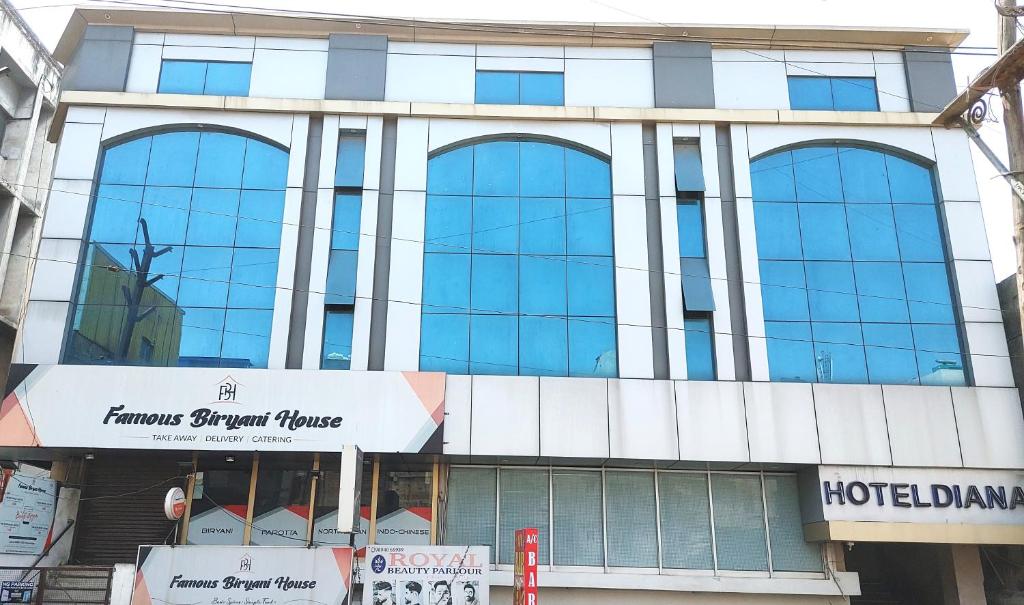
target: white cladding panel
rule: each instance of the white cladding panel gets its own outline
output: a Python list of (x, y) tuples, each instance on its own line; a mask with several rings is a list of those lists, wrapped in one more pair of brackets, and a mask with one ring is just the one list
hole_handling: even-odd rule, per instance
[(472, 411), (471, 454), (475, 456), (495, 455), (506, 456), (539, 456), (539, 378), (532, 377), (473, 376), (472, 381), (473, 406)]
[(820, 456), (815, 421), (813, 396), (810, 384), (784, 383), (744, 383), (744, 394), (751, 462), (785, 462), (815, 464), (820, 462)]
[(757, 50), (731, 50), (713, 49), (712, 53), (714, 76), (715, 107), (723, 109), (749, 109), (772, 108), (789, 109), (788, 85), (786, 78), (786, 68), (783, 51)]
[(564, 458), (607, 458), (609, 454), (608, 382), (604, 380), (584, 380), (572, 378), (541, 377), (540, 382), (540, 455)]
[(962, 463), (950, 389), (946, 387), (883, 385), (883, 391), (890, 445), (894, 466), (944, 466), (961, 467)]
[(813, 384), (815, 412), (822, 463), (829, 464), (891, 465), (892, 461), (889, 449), (885, 412), (881, 385), (849, 385)]
[(953, 403), (964, 466), (970, 468), (1024, 468), (1024, 447), (1019, 446), (1024, 442), (1024, 422), (1019, 394), (1015, 389), (999, 389), (954, 387), (952, 391)]
[(40, 241), (37, 255), (30, 296), (31, 300), (67, 301), (71, 300), (81, 243), (78, 239), (44, 239)]
[(677, 460), (679, 452), (677, 432), (673, 421), (676, 417), (673, 388), (671, 381), (636, 380), (619, 379), (608, 381), (610, 457), (620, 459), (634, 459)]
[(58, 364), (64, 334), (69, 315), (70, 302), (39, 301), (29, 300), (19, 337), (20, 346), (15, 351), (14, 363), (39, 364)]
[(57, 238), (82, 238), (90, 205), (90, 198), (93, 184), (92, 180), (78, 180), (54, 179), (51, 186), (50, 194), (42, 231), (42, 237)]
[(254, 53), (249, 95), (253, 97), (270, 97), (281, 96), (281, 91), (288, 91), (289, 98), (324, 99), (328, 52), (258, 49)]
[(470, 455), (472, 389), (472, 377), (466, 376), (447, 375), (445, 393), (444, 440), (444, 453), (450, 455)]
[(750, 461), (744, 403), (743, 384), (735, 382), (697, 381), (676, 381), (675, 386), (679, 436), (680, 459), (692, 461), (745, 462)]
[(401, 54), (394, 52), (396, 44), (392, 44), (387, 57), (385, 100), (390, 101), (434, 102), (447, 103), (473, 103), (475, 88), (475, 58), (471, 56), (430, 55), (422, 54)]

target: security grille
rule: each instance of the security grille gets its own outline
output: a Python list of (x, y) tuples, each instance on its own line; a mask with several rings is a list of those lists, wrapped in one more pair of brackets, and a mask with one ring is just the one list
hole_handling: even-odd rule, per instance
[(63, 604), (90, 605), (106, 605), (110, 603), (113, 567), (62, 566), (64, 567), (44, 568), (6, 567), (0, 568), (0, 603), (30, 603), (36, 605)]

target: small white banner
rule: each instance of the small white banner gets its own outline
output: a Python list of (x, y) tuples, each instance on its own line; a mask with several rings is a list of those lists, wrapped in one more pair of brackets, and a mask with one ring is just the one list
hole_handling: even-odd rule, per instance
[(374, 545), (366, 547), (366, 568), (362, 570), (363, 590), (363, 605), (489, 605), (489, 546), (396, 546)]
[(36, 555), (41, 554), (47, 542), (54, 518), (58, 488), (54, 480), (43, 477), (35, 477), (14, 473), (9, 478), (0, 507), (0, 553)]

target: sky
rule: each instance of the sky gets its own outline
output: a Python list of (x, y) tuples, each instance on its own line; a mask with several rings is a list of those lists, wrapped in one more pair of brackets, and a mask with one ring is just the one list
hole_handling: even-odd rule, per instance
[[(263, 0), (189, 0), (183, 4), (167, 0), (115, 0), (108, 3), (119, 8), (159, 4), (197, 8), (205, 6), (239, 10), (249, 7), (268, 9), (282, 8), (367, 16), (427, 18), (656, 23), (790, 25), (825, 25), (965, 29), (972, 32), (953, 59), (959, 89), (995, 59), (997, 39), (997, 17), (992, 0), (759, 0), (741, 0), (701, 2), (690, 0), (517, 0), (513, 1), (445, 0), (291, 0), (287, 2)], [(1001, 279), (1015, 272), (1015, 257), (1012, 240), (1012, 216), (1009, 186), (972, 144), (972, 151), (996, 278)], [(33, 29), (50, 48), (56, 44), (75, 5), (102, 5), (78, 0), (12, 0)], [(991, 110), (991, 120), (980, 129), (983, 137), (1006, 163), (1005, 137), (1000, 119), (999, 102)]]

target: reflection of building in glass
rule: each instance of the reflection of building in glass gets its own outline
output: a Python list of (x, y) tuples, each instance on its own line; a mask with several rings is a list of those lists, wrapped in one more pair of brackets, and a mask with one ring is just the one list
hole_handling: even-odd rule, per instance
[(122, 359), (118, 351), (126, 326), (129, 307), (124, 305), (115, 306), (108, 303), (123, 298), (123, 289), (130, 287), (136, 278), (135, 273), (119, 262), (101, 244), (91, 248), (87, 258), (80, 296), (81, 306), (70, 334), (67, 355), (69, 363), (140, 363), (146, 365), (174, 365), (178, 358), (184, 312), (159, 288), (159, 282), (145, 289), (139, 304), (140, 308), (154, 310), (134, 324), (128, 344), (126, 357)]

